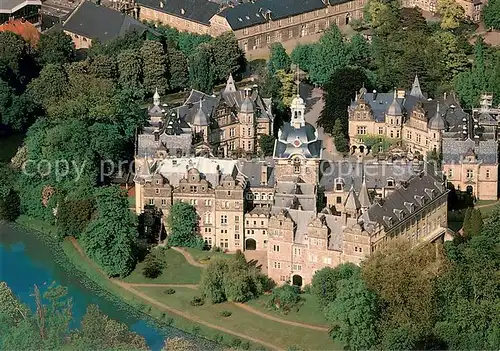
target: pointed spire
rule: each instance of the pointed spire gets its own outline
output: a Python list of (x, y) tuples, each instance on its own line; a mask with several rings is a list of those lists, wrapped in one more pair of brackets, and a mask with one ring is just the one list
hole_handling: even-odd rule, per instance
[(388, 108), (386, 112), (387, 115), (392, 116), (398, 116), (402, 115), (402, 110), (400, 105), (398, 101), (397, 100), (397, 89), (394, 89), (394, 96), (393, 100), (391, 104)]
[(421, 100), (424, 100), (425, 98), (422, 93), (418, 77), (418, 75), (415, 75), (415, 78), (413, 83), (411, 93), (410, 91), (410, 96), (413, 96)]
[(436, 113), (430, 120), (428, 125), (429, 129), (438, 130), (442, 130), (446, 129), (446, 123), (443, 117), (441, 116), (440, 111), (440, 106), (438, 101), (437, 106)]
[(232, 93), (237, 91), (233, 77), (231, 73), (230, 74), (227, 80), (225, 90), (224, 88), (224, 93)]
[(366, 182), (366, 178), (364, 172), (363, 175), (363, 180), (361, 188), (359, 194), (359, 203), (360, 201), (361, 208), (366, 209), (369, 207), (370, 207), (371, 203), (367, 187)]
[(345, 201), (344, 207), (346, 211), (348, 211), (355, 212), (361, 208), (361, 207), (359, 199), (354, 190), (354, 185), (352, 185), (347, 196), (346, 203)]
[(153, 101), (155, 106), (159, 106), (160, 104), (160, 96), (158, 92), (158, 90), (156, 87), (155, 93), (153, 97)]

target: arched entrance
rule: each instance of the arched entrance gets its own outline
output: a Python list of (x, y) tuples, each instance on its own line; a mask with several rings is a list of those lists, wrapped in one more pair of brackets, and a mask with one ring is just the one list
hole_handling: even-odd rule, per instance
[(292, 279), (292, 281), (293, 285), (301, 287), (303, 283), (303, 280), (301, 276), (299, 275), (294, 275)]
[(362, 154), (366, 153), (365, 152), (365, 146), (361, 145), (360, 147), (359, 145), (359, 152)]
[(253, 239), (250, 238), (246, 240), (245, 245), (245, 249), (248, 250), (256, 250), (256, 241)]
[(466, 191), (467, 193), (472, 194), (473, 192), (473, 188), (470, 184), (468, 187), (467, 185)]
[(350, 22), (350, 14), (348, 14), (350, 13), (346, 14), (345, 23), (345, 25), (348, 25)]

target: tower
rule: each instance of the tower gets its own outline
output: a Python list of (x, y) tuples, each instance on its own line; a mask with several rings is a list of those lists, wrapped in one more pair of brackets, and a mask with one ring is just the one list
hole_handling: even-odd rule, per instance
[(255, 142), (256, 126), (254, 112), (254, 106), (252, 101), (250, 97), (250, 93), (249, 89), (245, 89), (245, 98), (240, 106), (240, 110), (238, 114), (240, 125), (240, 147), (247, 152), (253, 153), (255, 150)]

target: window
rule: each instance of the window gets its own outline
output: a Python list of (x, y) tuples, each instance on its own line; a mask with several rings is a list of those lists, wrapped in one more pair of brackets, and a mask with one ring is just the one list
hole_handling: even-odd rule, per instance
[(280, 281), (285, 282), (288, 280), (287, 276), (285, 275), (280, 275)]
[(225, 201), (223, 202), (222, 203), (222, 208), (224, 209), (228, 209), (230, 208), (229, 201)]
[(267, 196), (266, 193), (262, 193), (261, 198), (263, 200), (267, 200)]
[(326, 264), (332, 264), (332, 262), (331, 257), (323, 257), (323, 263)]
[(416, 134), (416, 140), (419, 144), (421, 141), (421, 135), (420, 134)]
[(230, 135), (230, 137), (234, 137), (235, 135), (235, 128), (231, 128), (229, 133)]
[(260, 47), (261, 45), (261, 41), (260, 37), (256, 37), (258, 38), (255, 38), (255, 45), (256, 47)]
[(283, 32), (279, 31), (277, 33), (277, 40), (280, 41), (282, 40), (282, 33)]
[(244, 28), (243, 30), (243, 34), (246, 35), (248, 35), (248, 28)]
[(223, 248), (227, 249), (228, 247), (228, 239), (220, 239), (220, 247)]
[(205, 206), (211, 206), (212, 204), (211, 200), (207, 199), (209, 200), (205, 200)]
[(155, 205), (155, 203), (154, 199), (149, 199), (149, 205)]
[(337, 204), (341, 204), (342, 202), (342, 197), (338, 196), (336, 198), (336, 202)]
[(449, 179), (452, 179), (453, 177), (453, 170), (451, 169), (449, 169), (448, 174)]
[(221, 218), (221, 225), (226, 225), (227, 223), (227, 215), (221, 215), (220, 220)]
[(336, 185), (336, 190), (338, 191), (342, 190), (343, 186), (341, 182), (337, 182)]
[(412, 137), (412, 132), (411, 131), (407, 131), (407, 136), (406, 134), (407, 139), (410, 139), (411, 141)]
[(466, 172), (466, 177), (470, 179), (473, 178), (473, 174), (474, 174), (473, 170), (468, 169)]
[(489, 179), (490, 177), (490, 170), (486, 170), (486, 178)]
[(162, 206), (165, 206), (167, 202), (166, 203), (166, 199), (162, 199), (161, 202)]
[(264, 226), (264, 221), (261, 221), (261, 226)]
[(388, 180), (387, 181), (387, 186), (389, 187), (393, 187), (394, 185), (394, 180), (390, 179)]
[(301, 271), (302, 267), (300, 266), (302, 265), (296, 264), (293, 265), (293, 270), (296, 271)]
[(240, 238), (240, 234), (239, 233), (235, 233), (234, 236), (235, 240), (239, 240)]
[(293, 23), (293, 17), (288, 17), (287, 21), (288, 19), (288, 23)]
[(396, 132), (396, 138), (400, 138), (400, 132), (398, 129)]
[(300, 173), (300, 163), (299, 165), (295, 164), (294, 167), (294, 173)]
[(238, 224), (239, 224), (239, 219), (240, 217), (239, 216), (235, 216), (235, 223)]
[(196, 199), (192, 199), (191, 198), (190, 203), (192, 206), (196, 206), (197, 204), (197, 200)]
[(394, 134), (392, 130), (390, 132), (390, 137), (393, 138), (394, 138)]
[(281, 262), (275, 261), (273, 263), (274, 268), (277, 269), (281, 269)]
[(289, 38), (292, 38), (293, 36), (293, 30), (290, 29), (288, 32), (289, 36)]
[(378, 132), (378, 134), (384, 134), (384, 128), (383, 127), (379, 127)]
[(300, 256), (301, 254), (301, 248), (294, 248), (294, 252), (293, 250), (294, 256)]
[(278, 245), (273, 245), (273, 251), (275, 252), (279, 252), (280, 250), (280, 246)]
[(268, 194), (268, 199), (271, 200), (273, 200), (273, 194), (271, 193)]
[(158, 189), (155, 189), (155, 193), (158, 194), (160, 194), (160, 189), (156, 188)]
[(270, 29), (271, 28), (271, 24), (272, 23), (268, 22), (266, 24), (266, 29)]
[(211, 224), (212, 220), (211, 222), (211, 214), (210, 212), (206, 212), (204, 216), (204, 223), (207, 224)]
[(266, 35), (266, 42), (268, 45), (271, 41), (271, 37), (268, 33), (268, 35)]
[(367, 134), (366, 126), (358, 126), (357, 129), (357, 134), (359, 135), (363, 135)]

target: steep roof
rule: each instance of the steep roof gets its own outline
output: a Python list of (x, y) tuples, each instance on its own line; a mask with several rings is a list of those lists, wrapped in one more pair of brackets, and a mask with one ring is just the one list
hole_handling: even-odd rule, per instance
[(219, 5), (214, 2), (206, 0), (137, 0), (137, 3), (140, 5), (184, 19), (208, 25), (210, 20), (219, 10)]
[(301, 155), (306, 158), (321, 158), (322, 150), (322, 141), (318, 139), (317, 131), (311, 124), (307, 123), (303, 126), (299, 128), (295, 128), (286, 121), (280, 130), (277, 141), (275, 143), (274, 158), (289, 158), (294, 155)]
[(37, 43), (40, 37), (40, 33), (35, 26), (33, 26), (30, 22), (21, 20), (22, 19), (16, 19), (18, 20), (13, 20), (0, 25), (0, 32), (9, 31), (19, 35), (24, 39), (31, 44), (32, 47), (36, 46)]
[(141, 34), (148, 30), (148, 27), (133, 18), (113, 9), (98, 5), (88, 1), (83, 1), (73, 12), (63, 24), (63, 30), (64, 30), (104, 43), (109, 41), (124, 34), (128, 31), (134, 30)]

